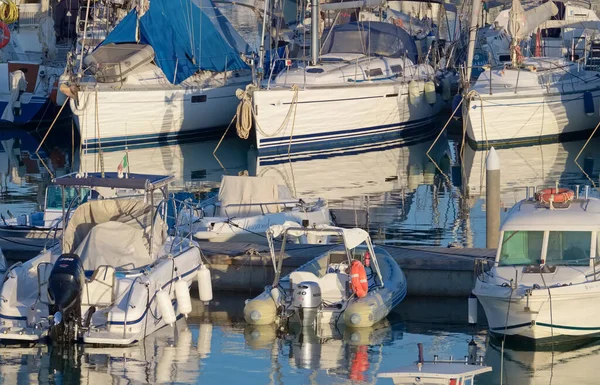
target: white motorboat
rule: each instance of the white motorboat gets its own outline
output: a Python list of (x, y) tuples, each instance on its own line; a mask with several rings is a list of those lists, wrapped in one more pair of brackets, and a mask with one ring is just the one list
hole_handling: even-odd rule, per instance
[[(294, 199), (288, 188), (282, 185), (278, 185), (276, 178), (266, 177), (234, 176), (223, 176), (219, 190), (218, 196), (202, 202), (190, 213), (182, 211), (181, 227), (184, 232), (191, 232), (197, 240), (216, 242), (231, 241), (264, 241), (266, 237), (265, 232), (273, 225), (282, 225), (287, 222), (293, 222), (299, 225), (305, 222), (311, 225), (331, 224), (329, 209), (326, 201), (319, 199), (312, 202), (305, 202), (301, 199)], [(186, 218), (191, 215), (192, 221)]]
[(491, 268), (480, 269), (473, 291), (484, 308), (490, 331), (496, 335), (519, 336), (536, 342), (561, 337), (569, 338), (590, 336), (600, 332), (600, 314), (594, 305), (600, 297), (600, 283), (598, 279), (597, 262), (600, 200), (588, 197), (587, 187), (583, 196), (570, 190), (555, 188), (540, 190), (532, 197), (518, 202), (509, 212), (500, 230), (500, 239), (496, 258)]
[[(273, 79), (265, 79), (261, 87), (247, 89), (247, 97), (251, 97), (252, 105), (246, 102), (243, 118), (249, 118), (241, 122), (242, 127), (249, 129), (253, 122), (256, 133), (256, 147), (259, 155), (301, 153), (309, 150), (338, 148), (376, 143), (382, 144), (401, 141), (407, 143), (430, 137), (436, 128), (430, 124), (443, 106), (443, 101), (451, 98), (449, 83), (436, 78), (436, 72), (430, 64), (419, 64), (415, 42), (407, 32), (393, 24), (373, 21), (369, 22), (353, 22), (332, 27), (323, 31), (320, 45), (317, 31), (312, 31), (312, 57), (309, 65), (306, 58), (285, 58), (286, 67)], [(318, 25), (314, 15), (312, 25)]]
[(400, 368), (393, 371), (379, 373), (376, 377), (383, 378), (390, 378), (395, 385), (435, 384), (442, 385), (474, 385), (474, 376), (492, 371), (492, 367), (484, 365), (481, 357), (472, 357), (468, 356), (463, 360), (456, 360), (451, 357), (447, 360), (440, 359), (436, 357), (431, 361), (425, 361), (423, 358), (423, 345), (419, 343), (419, 359), (412, 365)]
[[(273, 284), (265, 289), (263, 293), (246, 303), (244, 310), (244, 318), (249, 324), (256, 325), (277, 324), (283, 326), (286, 321), (308, 327), (314, 327), (318, 330), (327, 325), (344, 325), (350, 328), (370, 327), (386, 317), (390, 311), (404, 299), (407, 287), (405, 276), (396, 262), (384, 249), (373, 246), (367, 232), (361, 229), (343, 229), (338, 227), (322, 226), (318, 228), (291, 227), (278, 225), (270, 228), (268, 234), (275, 275)], [(286, 243), (290, 237), (340, 237), (343, 241), (343, 246), (332, 246), (332, 249), (309, 261), (286, 276), (280, 279)], [(275, 255), (273, 240), (279, 235), (283, 237), (280, 254)]]
[(249, 47), (210, 0), (184, 0), (180, 2), (156, 0), (130, 11), (108, 35), (102, 44), (82, 60), (83, 71), (73, 68), (73, 77), (70, 81), (70, 104), (86, 152), (109, 151), (179, 143), (222, 134), (234, 116), (239, 101), (236, 96), (236, 89), (244, 87), (251, 82), (251, 71), (243, 56), (249, 53)]
[(147, 193), (144, 200), (128, 199), (95, 200), (82, 204), (70, 215), (66, 211), (62, 219), (66, 226), (59, 243), (29, 261), (12, 265), (6, 274), (0, 293), (3, 299), (0, 305), (0, 340), (9, 341), (35, 342), (49, 337), (54, 343), (71, 343), (80, 339), (85, 343), (119, 345), (132, 344), (168, 324), (174, 324), (178, 314), (187, 315), (191, 310), (189, 287), (198, 276), (201, 300), (208, 301), (213, 298), (209, 272), (202, 262), (200, 249), (190, 238), (177, 235), (168, 236), (165, 218), (168, 201), (162, 200), (156, 207), (154, 203), (155, 193), (168, 197), (168, 183), (173, 179), (166, 176), (131, 174), (126, 178), (119, 178), (117, 173), (95, 174), (84, 176), (73, 174), (54, 179), (54, 184), (61, 187), (90, 188), (104, 187), (142, 190)]
[(591, 7), (584, 7), (581, 2), (550, 1), (525, 11), (518, 0), (514, 0), (510, 14), (508, 10), (501, 13), (496, 20), (494, 29), (482, 32), (483, 48), (489, 54), (490, 62), (479, 75), (475, 83), (466, 92), (462, 112), (469, 142), (474, 147), (484, 147), (553, 141), (586, 136), (585, 132), (593, 129), (597, 123), (597, 115), (600, 108), (600, 72), (596, 64), (597, 27), (600, 21)]

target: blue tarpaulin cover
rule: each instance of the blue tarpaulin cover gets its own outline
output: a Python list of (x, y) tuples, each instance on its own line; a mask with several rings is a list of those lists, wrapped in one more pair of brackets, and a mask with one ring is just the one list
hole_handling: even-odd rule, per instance
[[(175, 84), (179, 84), (199, 70), (203, 70), (219, 72), (227, 70), (237, 70), (249, 68), (240, 57), (240, 53), (248, 53), (251, 49), (228, 21), (210, 0), (150, 0), (149, 8), (139, 20), (140, 44), (150, 44), (155, 52), (155, 61), (169, 80), (175, 79)], [(136, 43), (136, 35), (137, 13), (135, 9), (130, 11), (110, 33), (102, 44), (119, 43)]]

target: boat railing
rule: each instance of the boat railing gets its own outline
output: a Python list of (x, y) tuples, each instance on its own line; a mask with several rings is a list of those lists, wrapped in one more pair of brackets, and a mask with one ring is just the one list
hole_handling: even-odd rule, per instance
[[(48, 272), (48, 268), (52, 269), (54, 265), (50, 262), (40, 262), (36, 267), (37, 274), (38, 294), (36, 300), (36, 304), (34, 304), (34, 308), (38, 301), (39, 302), (46, 305), (50, 305), (50, 301), (44, 301), (42, 298), (42, 288), (45, 284), (47, 290), (48, 280), (49, 275)], [(43, 272), (41, 271), (43, 266)]]

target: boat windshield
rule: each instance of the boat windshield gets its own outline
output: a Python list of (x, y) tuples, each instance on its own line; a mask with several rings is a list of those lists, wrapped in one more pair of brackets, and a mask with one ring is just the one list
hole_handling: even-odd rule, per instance
[[(62, 210), (62, 203), (61, 186), (51, 185), (47, 187), (46, 196), (46, 201), (45, 210)], [(89, 188), (81, 188), (77, 189), (74, 187), (65, 187), (65, 201), (66, 205), (65, 209), (67, 209), (72, 201), (77, 195), (79, 190), (80, 201), (74, 202), (73, 207), (75, 207), (82, 203), (86, 202), (89, 194), (90, 190)]]
[(546, 256), (546, 263), (550, 265), (562, 265), (589, 266), (590, 262), (590, 250), (592, 233), (588, 231), (549, 231), (548, 244)]
[(531, 265), (539, 265), (544, 259), (546, 264), (553, 265), (588, 266), (590, 262), (590, 250), (592, 237), (592, 233), (588, 231), (552, 231), (548, 232), (547, 243), (547, 249), (545, 257), (542, 255), (542, 251), (544, 240), (544, 231), (505, 231), (502, 242), (499, 262), (499, 266)]
[(544, 231), (505, 231), (502, 243), (499, 264), (500, 266), (521, 265), (526, 265), (539, 264), (542, 248)]

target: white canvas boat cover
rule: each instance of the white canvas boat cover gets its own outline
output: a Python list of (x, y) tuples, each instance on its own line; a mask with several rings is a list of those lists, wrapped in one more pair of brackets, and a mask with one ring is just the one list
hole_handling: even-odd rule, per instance
[(279, 186), (276, 179), (272, 177), (232, 176), (223, 176), (219, 192), (218, 198), (221, 204), (221, 216), (232, 217), (246, 217), (280, 212), (279, 205), (275, 204), (265, 205), (257, 205), (257, 203), (273, 203), (284, 199), (289, 201), (292, 195), (285, 186)]
[[(128, 199), (117, 199), (113, 200), (96, 200), (88, 202), (78, 207), (69, 221), (63, 236), (63, 253), (76, 253), (81, 257), (85, 270), (92, 270), (96, 267), (104, 264), (119, 267), (137, 267), (148, 264), (155, 259), (160, 247), (164, 244), (166, 237), (166, 227), (162, 219), (157, 215), (155, 220), (153, 237), (151, 237), (151, 225), (154, 215), (154, 211), (151, 205), (140, 200)], [(150, 251), (150, 242), (151, 238), (153, 243), (151, 256)]]

